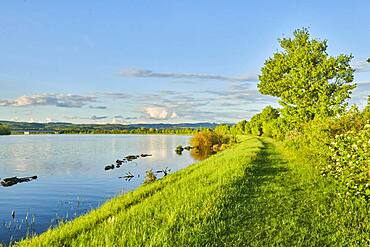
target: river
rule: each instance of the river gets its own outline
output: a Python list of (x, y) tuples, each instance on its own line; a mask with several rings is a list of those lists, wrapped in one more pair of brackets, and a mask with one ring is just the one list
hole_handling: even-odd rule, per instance
[[(0, 186), (0, 241), (4, 244), (23, 238), (29, 234), (39, 234), (63, 220), (70, 220), (95, 208), (114, 196), (135, 189), (143, 183), (146, 171), (150, 169), (156, 171), (168, 168), (173, 172), (183, 168), (195, 161), (187, 150), (181, 156), (174, 152), (177, 145), (187, 145), (189, 141), (189, 136), (167, 135), (31, 135), (29, 136), (0, 136), (0, 178), (15, 177), (37, 176), (38, 178), (29, 182), (20, 183), (10, 187)], [(106, 171), (105, 165), (116, 164), (116, 160), (129, 155), (139, 155), (142, 154), (149, 154), (153, 156), (141, 157), (131, 162), (124, 163), (121, 167)], [(128, 172), (135, 176), (131, 179), (119, 178), (126, 175)], [(158, 178), (162, 177), (164, 173), (156, 173)]]

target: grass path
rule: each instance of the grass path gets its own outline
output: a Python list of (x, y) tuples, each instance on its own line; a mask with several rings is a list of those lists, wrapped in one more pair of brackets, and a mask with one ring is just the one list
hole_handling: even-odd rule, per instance
[(263, 146), (254, 161), (246, 167), (244, 176), (234, 183), (223, 203), (219, 205), (219, 213), (205, 229), (204, 233), (210, 233), (205, 240), (214, 239), (216, 244), (222, 246), (273, 246), (277, 245), (286, 246), (369, 246), (370, 240), (370, 213), (369, 206), (360, 201), (350, 200), (338, 197), (334, 183), (322, 178), (318, 171), (314, 168), (314, 164), (305, 163), (300, 159), (294, 158), (280, 146), (268, 139), (262, 139)]
[(346, 200), (339, 197), (333, 184), (321, 177), (312, 165), (292, 159), (289, 153), (271, 140), (249, 137), (236, 146), (156, 182), (114, 199), (91, 213), (34, 238), (20, 243), (21, 246), (271, 246), (275, 245), (290, 246), (359, 246), (369, 244), (370, 228), (369, 209), (364, 203)]
[[(307, 167), (299, 167), (299, 164), (289, 162), (276, 148), (271, 142), (263, 141), (264, 146), (250, 165), (246, 167), (244, 176), (234, 183), (225, 201), (220, 207), (220, 217), (207, 227), (214, 230), (209, 230), (205, 232), (212, 232), (214, 237), (220, 245), (245, 246), (258, 246), (275, 245), (292, 246), (303, 245), (322, 246), (334, 244), (329, 237), (324, 236), (330, 233), (331, 229), (335, 229), (335, 225), (325, 220), (325, 216), (320, 211), (320, 206), (326, 196), (324, 191), (318, 191), (318, 183), (316, 179), (320, 179), (315, 172)], [(222, 221), (223, 228), (218, 227)]]

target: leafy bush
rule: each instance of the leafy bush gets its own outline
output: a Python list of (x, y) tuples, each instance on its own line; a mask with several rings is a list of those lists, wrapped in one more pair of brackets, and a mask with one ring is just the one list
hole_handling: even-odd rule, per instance
[(286, 134), (289, 130), (289, 128), (288, 124), (283, 118), (279, 117), (278, 118), (269, 120), (269, 121), (263, 123), (262, 126), (262, 131), (264, 136), (266, 136), (274, 138), (279, 140), (283, 140), (284, 139)]
[(201, 149), (211, 149), (212, 146), (219, 143), (219, 138), (217, 134), (213, 131), (205, 130), (207, 131), (201, 131), (197, 133), (194, 134), (191, 140), (191, 145), (196, 148)]
[(230, 131), (233, 136), (238, 135), (242, 135), (246, 133), (247, 120), (243, 120), (239, 122), (235, 125), (230, 128)]
[(222, 124), (217, 126), (216, 127), (214, 130), (215, 133), (219, 135), (226, 135), (230, 134), (230, 126), (226, 124)]
[(359, 195), (367, 198), (368, 200), (370, 197), (370, 120), (361, 131), (355, 131), (351, 130), (344, 134), (337, 135), (334, 141), (330, 144), (331, 156), (331, 162), (326, 165), (323, 169), (323, 175), (331, 176), (335, 178), (348, 189), (347, 194), (354, 195)]
[(262, 111), (262, 112), (257, 114), (253, 116), (249, 122), (250, 133), (254, 135), (260, 136), (264, 134), (268, 136), (271, 136), (271, 129), (269, 124), (276, 119), (279, 118), (279, 114), (278, 110), (270, 106), (266, 106)]
[(346, 194), (364, 197), (370, 200), (370, 162), (369, 158), (370, 132), (370, 99), (369, 104), (362, 112), (354, 105), (348, 110), (340, 115), (329, 117), (316, 117), (312, 120), (304, 123), (296, 124), (288, 123), (285, 119), (280, 116), (274, 115), (270, 109), (255, 115), (248, 123), (252, 134), (267, 136), (284, 141), (287, 146), (299, 150), (306, 159), (312, 161), (315, 166), (322, 170), (322, 175), (332, 177), (339, 182), (342, 192), (344, 186)]
[(299, 149), (302, 154), (309, 159), (315, 160), (315, 165), (319, 167), (322, 171), (323, 176), (329, 176), (337, 180), (340, 186), (344, 186), (347, 195), (354, 195), (370, 199), (370, 161), (369, 157), (370, 133), (370, 122), (369, 105), (361, 112), (357, 107), (353, 107), (341, 116), (336, 117), (318, 118), (301, 125), (295, 129), (287, 132), (285, 139), (287, 146)]
[(286, 145), (290, 147), (301, 151), (303, 155), (309, 159), (313, 158), (319, 162), (315, 164), (320, 166), (320, 162), (324, 163), (327, 162), (329, 155), (329, 148), (328, 146), (332, 140), (332, 135), (331, 127), (332, 121), (328, 118), (317, 118), (313, 120), (304, 124), (300, 125), (300, 127), (294, 129), (287, 132), (285, 136), (285, 141)]
[(234, 142), (236, 142), (236, 137), (231, 135), (226, 132), (224, 127), (220, 128), (219, 128), (214, 131), (209, 130), (201, 131), (193, 135), (193, 136), (190, 142), (195, 149), (194, 153), (195, 152), (207, 153), (208, 155), (210, 150), (214, 152), (222, 151), (222, 150), (226, 149), (228, 145)]

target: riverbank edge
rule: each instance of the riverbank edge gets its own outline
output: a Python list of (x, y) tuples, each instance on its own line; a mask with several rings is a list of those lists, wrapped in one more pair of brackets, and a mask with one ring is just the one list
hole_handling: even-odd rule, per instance
[[(211, 168), (209, 173), (217, 172), (212, 167), (218, 162), (220, 166), (227, 155), (226, 159), (235, 158), (239, 158), (234, 154), (235, 150), (242, 149), (245, 147), (249, 149), (247, 153), (242, 152), (243, 156), (248, 160), (252, 160), (257, 154), (260, 149), (263, 145), (259, 138), (250, 136), (241, 136), (241, 142), (220, 153), (215, 154), (207, 159), (193, 164), (151, 184), (145, 185), (123, 195), (117, 196), (106, 202), (100, 207), (71, 221), (49, 230), (33, 238), (24, 240), (16, 244), (18, 246), (37, 246), (58, 245), (65, 240), (75, 237), (79, 233), (84, 232), (92, 226), (108, 220), (118, 213), (138, 204), (144, 200), (150, 199), (153, 195), (161, 193), (165, 189), (167, 189), (175, 184), (181, 184), (181, 180), (189, 180), (189, 177), (194, 176), (194, 172), (198, 175)], [(239, 171), (242, 173), (243, 167), (239, 167)], [(226, 180), (225, 171), (224, 170), (223, 175)], [(231, 171), (229, 166), (227, 172), (231, 172)], [(224, 184), (220, 183), (218, 187)], [(229, 181), (231, 184), (232, 180)]]

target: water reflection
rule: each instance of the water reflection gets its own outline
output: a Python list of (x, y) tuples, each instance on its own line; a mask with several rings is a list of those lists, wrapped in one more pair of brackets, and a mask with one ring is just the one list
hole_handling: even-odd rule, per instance
[(207, 158), (211, 155), (215, 153), (215, 152), (210, 149), (206, 148), (194, 148), (190, 150), (191, 156), (193, 159), (198, 160), (198, 161), (203, 160)]

